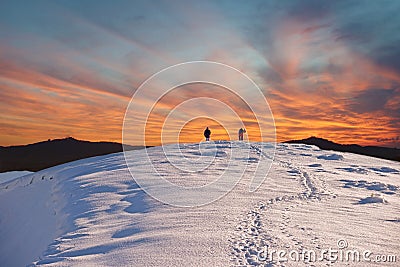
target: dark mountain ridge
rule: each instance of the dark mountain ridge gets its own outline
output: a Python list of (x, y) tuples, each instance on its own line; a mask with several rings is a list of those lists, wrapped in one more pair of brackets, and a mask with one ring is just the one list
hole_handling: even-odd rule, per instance
[[(71, 137), (44, 141), (32, 144), (15, 146), (4, 147), (0, 146), (0, 172), (15, 171), (20, 170), (37, 171), (68, 162), (85, 158), (119, 152), (123, 151), (122, 144), (113, 142), (94, 142), (78, 140)], [(313, 145), (325, 150), (330, 150), (343, 152), (347, 152), (375, 157), (389, 160), (400, 161), (400, 149), (374, 146), (362, 146), (354, 144), (350, 144), (342, 145), (322, 138), (314, 137), (310, 137), (305, 139), (287, 141), (284, 143), (297, 143)], [(145, 148), (142, 146), (126, 146), (130, 149), (140, 149)]]
[[(71, 137), (44, 141), (32, 144), (6, 147), (0, 147), (0, 172), (13, 171), (20, 170), (37, 171), (64, 163), (85, 158), (119, 152), (123, 151), (122, 144), (113, 142), (94, 142), (78, 140)], [(139, 146), (126, 146), (130, 149), (139, 149), (144, 148)]]
[(363, 155), (369, 156), (396, 161), (400, 161), (400, 149), (394, 148), (383, 147), (375, 146), (362, 146), (355, 144), (344, 144), (344, 145), (333, 142), (326, 139), (315, 137), (309, 137), (309, 138), (298, 140), (290, 140), (283, 143), (299, 143), (303, 144), (314, 145), (324, 150), (331, 150), (343, 152), (348, 152)]

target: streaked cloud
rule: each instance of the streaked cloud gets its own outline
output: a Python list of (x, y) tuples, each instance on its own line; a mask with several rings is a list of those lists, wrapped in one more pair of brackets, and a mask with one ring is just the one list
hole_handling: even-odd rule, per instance
[[(0, 145), (18, 144), (59, 137), (72, 136), (83, 139), (121, 141), (121, 130), (125, 109), (131, 96), (142, 82), (157, 71), (174, 64), (195, 60), (211, 60), (231, 65), (247, 74), (260, 86), (268, 100), (275, 117), (278, 141), (305, 137), (315, 135), (346, 143), (394, 145), (400, 131), (400, 36), (399, 1), (255, 1), (248, 2), (212, 1), (175, 2), (123, 1), (116, 3), (105, 1), (43, 1), (27, 2), (11, 1), (3, 3), (0, 13), (0, 95), (2, 103), (0, 107)], [(204, 86), (189, 86), (185, 90), (179, 89), (162, 99), (156, 107), (149, 123), (150, 141), (159, 142), (160, 128), (168, 111), (183, 101), (199, 96), (214, 97), (233, 107), (242, 118), (251, 138), (257, 139), (256, 121), (246, 105), (222, 90), (212, 90)], [(202, 136), (202, 123), (209, 123), (221, 138), (226, 135), (219, 124), (202, 118), (183, 125), (180, 140), (191, 141), (190, 136)], [(207, 107), (218, 117), (225, 119), (223, 112), (218, 112), (218, 107)], [(138, 106), (137, 116), (143, 116), (142, 108)], [(144, 98), (140, 105), (152, 105)], [(240, 125), (232, 121), (232, 129)]]

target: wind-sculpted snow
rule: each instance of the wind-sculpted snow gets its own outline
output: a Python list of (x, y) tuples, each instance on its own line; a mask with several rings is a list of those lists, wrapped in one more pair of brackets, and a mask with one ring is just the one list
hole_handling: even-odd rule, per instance
[(387, 184), (379, 182), (368, 182), (364, 180), (357, 180), (359, 181), (352, 180), (342, 179), (344, 180), (339, 180), (344, 183), (344, 188), (349, 188), (354, 187), (363, 188), (374, 191), (381, 192), (385, 194), (398, 194), (400, 190), (400, 188), (397, 186), (391, 184)]
[(371, 196), (364, 198), (358, 201), (358, 204), (363, 204), (380, 203), (387, 203), (387, 200), (386, 202), (385, 198), (378, 194), (372, 194)]
[[(312, 262), (281, 261), (265, 257), (265, 252), (273, 250), (299, 251), (307, 249), (318, 252), (344, 244), (360, 251), (369, 250), (375, 254), (398, 254), (400, 250), (400, 238), (397, 234), (400, 218), (399, 163), (341, 152), (341, 160), (324, 160), (321, 156), (331, 157), (332, 153), (323, 151), (313, 146), (294, 144), (278, 144), (272, 167), (267, 178), (256, 192), (248, 192), (258, 159), (272, 156), (265, 152), (269, 144), (253, 143), (247, 147), (237, 142), (222, 142), (216, 144), (216, 150), (194, 144), (182, 144), (173, 148), (170, 159), (165, 157), (161, 146), (148, 149), (149, 156), (153, 159), (153, 166), (170, 182), (181, 186), (200, 187), (213, 181), (227, 166), (227, 161), (232, 154), (231, 149), (237, 149), (235, 158), (229, 162), (230, 171), (239, 172), (240, 161), (249, 159), (242, 177), (230, 192), (218, 200), (200, 207), (174, 207), (160, 202), (147, 195), (134, 181), (125, 164), (124, 155), (120, 153), (86, 159), (54, 167), (0, 184), (0, 266), (24, 266), (28, 265), (51, 266), (311, 266), (345, 266), (350, 263), (338, 262), (334, 263), (328, 259)], [(135, 171), (144, 175), (150, 167), (143, 164), (143, 151), (133, 151), (130, 156), (135, 160)], [(203, 172), (182, 172), (172, 165), (171, 161), (185, 168), (203, 168), (202, 158), (212, 162)], [(375, 266), (373, 262), (359, 262), (349, 266)], [(392, 263), (379, 263), (379, 266), (397, 266)], [(187, 158), (179, 160), (178, 154), (183, 154)]]
[(3, 183), (10, 181), (16, 178), (24, 176), (33, 173), (29, 171), (9, 171), (11, 172), (0, 173), (0, 184)]
[(343, 156), (338, 154), (330, 154), (328, 155), (321, 155), (317, 157), (318, 159), (331, 160), (342, 160), (343, 158)]

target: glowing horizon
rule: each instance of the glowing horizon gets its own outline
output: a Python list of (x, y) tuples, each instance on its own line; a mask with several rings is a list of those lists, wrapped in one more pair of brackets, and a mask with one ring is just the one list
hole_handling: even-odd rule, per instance
[[(133, 93), (148, 77), (168, 66), (192, 60), (206, 60), (224, 63), (240, 70), (254, 80), (264, 93), (274, 116), (278, 142), (315, 136), (331, 140), (338, 143), (400, 147), (400, 47), (395, 33), (400, 26), (400, 20), (394, 15), (400, 8), (399, 1), (387, 1), (383, 4), (370, 2), (356, 3), (301, 1), (264, 1), (249, 3), (210, 2), (174, 3), (121, 2), (117, 5), (103, 1), (93, 4), (76, 1), (44, 2), (19, 4), (14, 2), (4, 3), (0, 18), (1, 39), (0, 46), (0, 146), (17, 145), (71, 136), (81, 140), (122, 142), (122, 128), (125, 110)], [(183, 99), (202, 96), (212, 97), (210, 86), (187, 86), (184, 92), (179, 88), (160, 102), (149, 126), (149, 143), (160, 144), (159, 136), (165, 114)], [(215, 122), (200, 119), (186, 124), (177, 140), (199, 142), (207, 123), (214, 127), (216, 135), (211, 137), (226, 138), (226, 132)], [(256, 122), (237, 99), (222, 91), (217, 93), (219, 98), (237, 109), (248, 131), (250, 141), (257, 141), (257, 129), (250, 124)], [(229, 131), (237, 131), (239, 124), (233, 119)], [(210, 107), (219, 117), (218, 107)], [(142, 105), (150, 105), (144, 98)]]

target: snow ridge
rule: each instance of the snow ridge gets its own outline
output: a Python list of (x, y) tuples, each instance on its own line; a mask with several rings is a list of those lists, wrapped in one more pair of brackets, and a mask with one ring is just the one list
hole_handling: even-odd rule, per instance
[[(280, 262), (275, 259), (264, 259), (258, 254), (267, 248), (292, 250), (313, 249), (318, 250), (335, 247), (339, 239), (345, 239), (351, 248), (367, 249), (377, 253), (393, 254), (400, 251), (400, 237), (396, 234), (400, 217), (400, 165), (395, 162), (346, 153), (331, 158), (332, 151), (323, 151), (313, 146), (293, 144), (278, 144), (275, 156), (267, 153), (270, 144), (252, 143), (249, 147), (241, 142), (218, 142), (216, 146), (216, 158), (205, 172), (182, 172), (167, 162), (160, 147), (148, 149), (156, 168), (171, 182), (185, 186), (197, 186), (212, 181), (229, 165), (232, 172), (242, 172), (241, 163), (248, 158), (244, 175), (231, 192), (211, 204), (195, 208), (178, 208), (161, 203), (150, 197), (135, 183), (126, 167), (123, 154), (119, 153), (76, 161), (51, 168), (0, 184), (0, 266), (203, 266), (321, 266), (342, 265), (328, 260), (321, 262)], [(266, 179), (257, 191), (250, 193), (249, 187), (260, 157), (274, 158), (274, 162)], [(171, 147), (175, 160), (181, 165), (178, 156), (182, 151), (188, 161), (203, 164), (200, 144), (181, 144), (178, 151)], [(142, 151), (134, 151), (131, 156), (135, 161), (135, 172), (147, 173), (150, 167), (144, 164)], [(237, 149), (239, 157), (231, 157), (231, 149)], [(362, 262), (359, 266), (374, 266), (374, 263)]]

